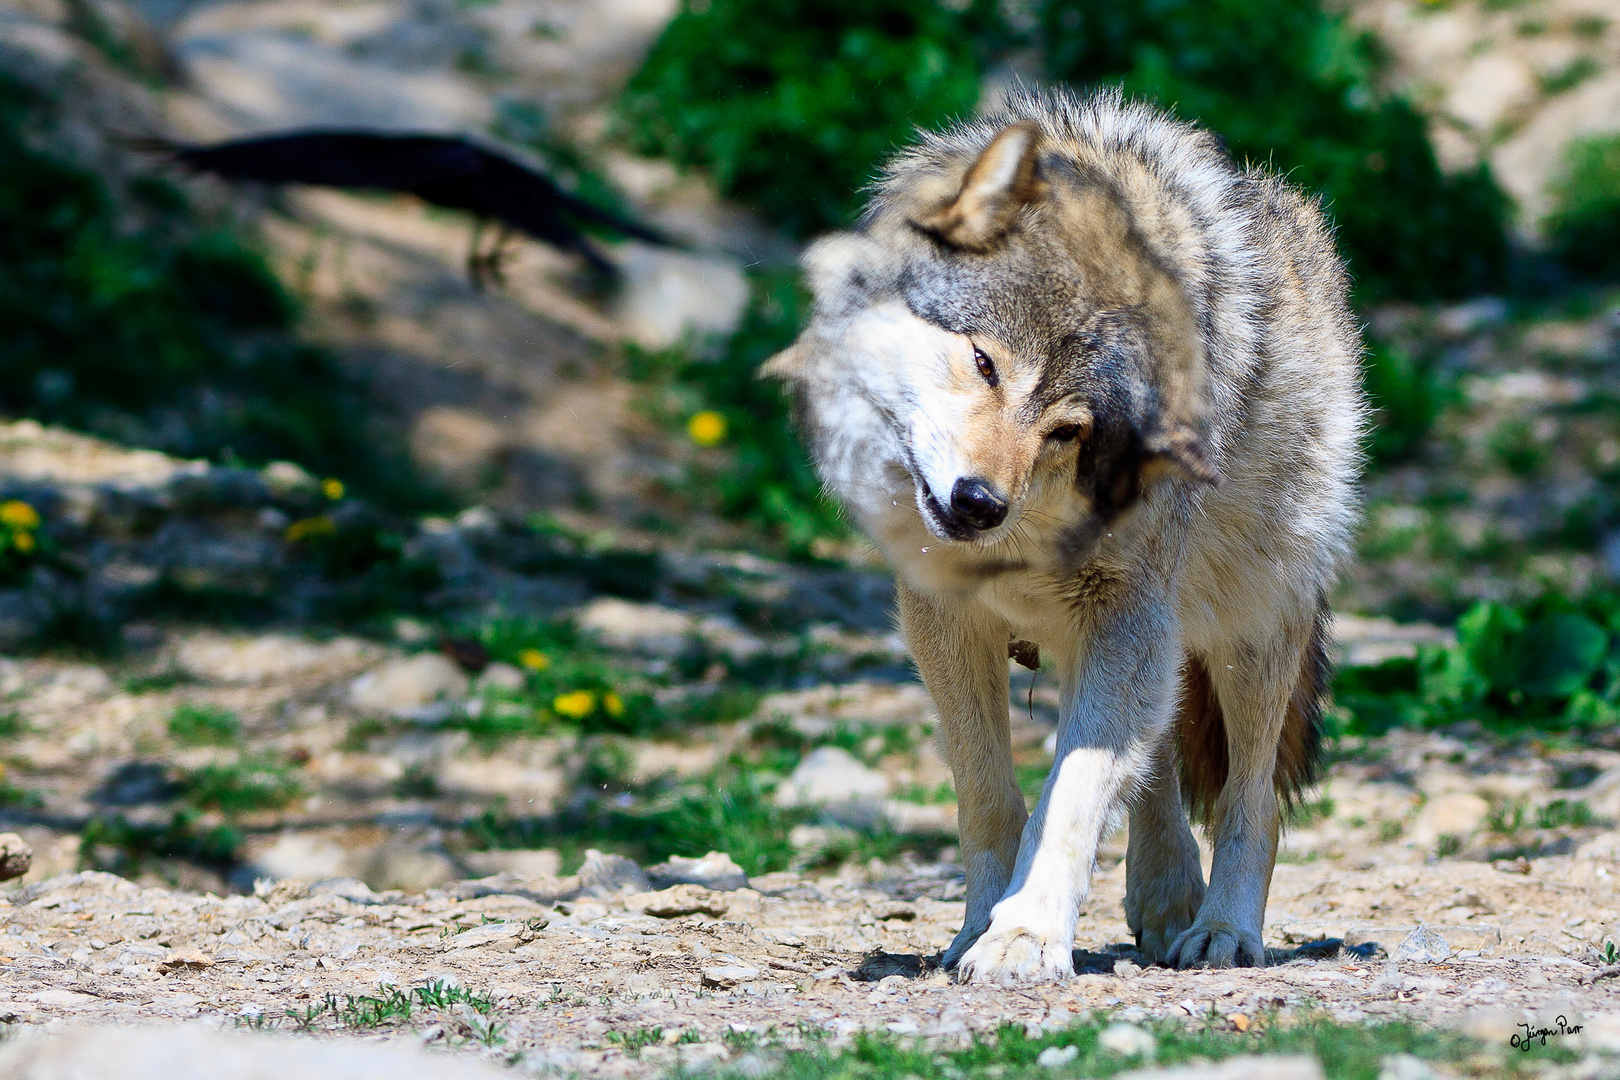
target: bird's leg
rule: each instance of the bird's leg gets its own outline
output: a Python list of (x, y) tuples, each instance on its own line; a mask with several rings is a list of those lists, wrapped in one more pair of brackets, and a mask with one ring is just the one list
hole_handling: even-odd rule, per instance
[(504, 222), (498, 225), (495, 240), (487, 256), (487, 272), (490, 278), (497, 286), (505, 284), (504, 264), (509, 255), (508, 246), (515, 234), (512, 228)]
[(480, 217), (475, 219), (466, 264), (470, 282), (476, 291), (483, 291), (488, 266), (486, 257), (481, 253), (481, 242), (486, 220)]

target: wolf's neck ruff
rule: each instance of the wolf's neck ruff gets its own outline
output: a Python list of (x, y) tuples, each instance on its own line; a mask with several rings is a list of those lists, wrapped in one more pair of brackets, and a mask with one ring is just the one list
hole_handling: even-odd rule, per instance
[[(801, 338), (765, 369), (795, 387), (801, 424), (823, 478), (893, 563), (898, 575), (902, 628), (940, 713), (947, 755), (956, 776), (969, 915), (947, 958), (961, 976), (993, 981), (1064, 977), (1098, 839), (1130, 808), (1127, 914), (1144, 952), (1178, 964), (1262, 962), (1260, 933), (1276, 841), (1279, 805), (1311, 777), (1322, 676), (1323, 602), (1348, 544), (1363, 406), (1344, 274), (1316, 205), (1271, 175), (1236, 168), (1209, 134), (1111, 94), (1087, 98), (1056, 92), (1015, 96), (1006, 115), (927, 136), (892, 162), (857, 230), (820, 240), (805, 257), (816, 309)], [(1057, 760), (1034, 812), (1027, 814), (1013, 774), (1007, 735), (1009, 640), (1057, 669), (1063, 693)], [(1206, 888), (1176, 769), (1216, 848)]]

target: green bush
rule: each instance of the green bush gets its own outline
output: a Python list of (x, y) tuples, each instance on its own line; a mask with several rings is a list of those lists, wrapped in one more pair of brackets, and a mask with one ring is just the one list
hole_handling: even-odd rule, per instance
[(935, 0), (685, 0), (630, 84), (621, 111), (636, 148), (710, 171), (722, 192), (759, 208), (778, 226), (801, 236), (849, 224), (859, 204), (858, 193), (894, 146), (910, 141), (915, 127), (934, 127), (973, 110), (980, 89), (976, 43), (991, 20), (978, 3), (963, 13)]
[(1547, 219), (1546, 229), (1553, 251), (1569, 266), (1584, 273), (1611, 280), (1620, 279), (1620, 134), (1578, 140), (1568, 149), (1565, 173), (1554, 189), (1554, 209)]
[(1413, 354), (1402, 348), (1374, 341), (1370, 343), (1363, 367), (1365, 388), (1374, 412), (1368, 438), (1368, 454), (1374, 466), (1387, 466), (1412, 459), (1455, 390), (1452, 383), (1443, 377), (1432, 357)]
[(298, 310), (261, 257), (232, 231), (197, 214), (177, 187), (148, 175), (121, 183), (39, 149), (36, 135), (56, 123), (52, 103), (0, 75), (0, 405), (5, 412), (85, 429), (120, 441), (224, 461), (294, 459), (321, 473), (340, 471), (374, 492), (385, 486), (391, 499), (409, 499), (403, 453), (381, 450), (373, 435), (354, 422), (360, 392), (328, 353), (298, 342), (292, 333)]
[(1044, 0), (1040, 17), (1051, 76), (1079, 85), (1120, 84), (1129, 95), (1151, 99), (1220, 133), (1236, 159), (1263, 163), (1324, 198), (1362, 296), (1395, 295), (1411, 299), (1455, 297), (1500, 286), (1506, 265), (1506, 200), (1485, 166), (1450, 178), (1440, 172), (1421, 117), (1408, 104), (1377, 91), (1378, 48), (1372, 36), (1355, 34), (1316, 0), (1282, 0), (1260, 5), (1243, 0), (1153, 0), (1124, 4), (1105, 0)]
[(698, 412), (713, 411), (724, 419), (724, 437), (713, 451), (697, 459), (681, 489), (704, 501), (703, 508), (729, 519), (751, 523), (784, 544), (790, 553), (803, 557), (817, 538), (844, 538), (849, 532), (837, 506), (826, 496), (813, 467), (790, 425), (787, 396), (779, 384), (758, 378), (758, 366), (792, 341), (808, 311), (809, 299), (790, 274), (762, 273), (754, 278), (752, 300), (739, 329), (716, 357), (682, 349), (632, 356), (631, 374), (649, 387), (650, 407), (658, 419), (672, 427), (684, 427)]
[(1620, 720), (1620, 598), (1597, 597), (1578, 604), (1551, 595), (1520, 607), (1491, 602), (1478, 602), (1458, 620), (1456, 646), (1421, 648), (1415, 658), (1396, 658), (1375, 666), (1345, 669), (1334, 685), (1336, 702), (1349, 717), (1349, 732), (1376, 735), (1396, 726), (1434, 726), (1469, 719), (1504, 728), (1568, 729), (1608, 727)]

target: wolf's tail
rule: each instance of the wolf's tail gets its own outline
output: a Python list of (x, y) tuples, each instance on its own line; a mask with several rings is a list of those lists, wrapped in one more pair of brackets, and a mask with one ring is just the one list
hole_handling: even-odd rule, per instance
[[(1205, 826), (1212, 826), (1216, 804), (1228, 777), (1229, 767), (1227, 736), (1224, 716), (1204, 659), (1188, 653), (1183, 667), (1181, 691), (1174, 728), (1183, 800), (1191, 815)], [(1329, 613), (1325, 603), (1319, 606), (1280, 734), (1273, 779), (1279, 802), (1286, 809), (1317, 780), (1321, 760), (1323, 699), (1333, 669), (1328, 654)]]

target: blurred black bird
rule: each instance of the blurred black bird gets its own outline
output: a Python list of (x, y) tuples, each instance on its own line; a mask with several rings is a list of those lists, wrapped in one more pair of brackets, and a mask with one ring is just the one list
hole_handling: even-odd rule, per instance
[[(438, 206), (469, 211), (479, 220), (468, 258), (468, 271), (476, 285), (488, 278), (500, 281), (504, 244), (515, 229), (564, 251), (579, 253), (597, 272), (610, 277), (617, 271), (588, 240), (581, 227), (594, 227), (667, 247), (671, 242), (650, 228), (564, 192), (547, 174), (460, 137), (327, 130), (298, 132), (192, 147), (145, 141), (146, 148), (163, 151), (188, 168), (234, 180), (307, 184), (343, 188), (367, 188), (407, 192)], [(500, 230), (490, 253), (480, 252), (481, 228), (486, 221), (499, 222)]]

